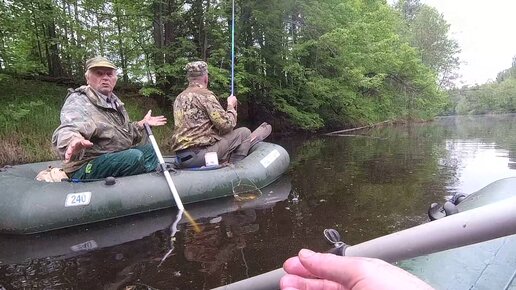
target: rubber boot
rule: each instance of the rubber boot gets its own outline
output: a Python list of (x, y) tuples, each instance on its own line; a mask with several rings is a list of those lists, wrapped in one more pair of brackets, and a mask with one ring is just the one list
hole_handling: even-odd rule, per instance
[(272, 131), (272, 127), (269, 123), (263, 122), (259, 127), (252, 132), (250, 136), (251, 140), (250, 143), (250, 147), (251, 147), (258, 143), (262, 141), (270, 135)]

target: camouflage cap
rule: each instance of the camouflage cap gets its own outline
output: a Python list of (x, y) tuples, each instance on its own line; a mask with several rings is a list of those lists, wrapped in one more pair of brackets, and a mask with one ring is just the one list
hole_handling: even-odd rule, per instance
[(194, 77), (201, 76), (208, 73), (208, 66), (206, 62), (202, 61), (195, 61), (187, 64), (186, 63), (185, 69), (187, 73), (187, 77)]
[(97, 56), (92, 58), (91, 58), (86, 61), (85, 69), (88, 70), (95, 67), (104, 67), (108, 68), (117, 69), (117, 67), (110, 61), (107, 58), (99, 56)]

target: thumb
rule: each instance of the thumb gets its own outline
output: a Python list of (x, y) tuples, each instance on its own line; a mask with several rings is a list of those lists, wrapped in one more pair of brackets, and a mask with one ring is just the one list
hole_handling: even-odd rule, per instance
[(357, 277), (353, 276), (352, 272), (359, 269), (354, 269), (357, 265), (353, 263), (353, 259), (348, 259), (351, 257), (343, 257), (327, 253), (316, 253), (310, 250), (302, 249), (298, 255), (300, 261), (304, 268), (310, 272), (315, 276), (320, 278), (337, 282), (342, 284), (346, 288), (354, 284)]
[(84, 146), (82, 147), (89, 148), (93, 146), (93, 143), (91, 141), (87, 140), (83, 140), (82, 142), (81, 140), (81, 144)]
[(146, 119), (151, 117), (152, 110), (149, 110), (146, 115), (145, 118)]

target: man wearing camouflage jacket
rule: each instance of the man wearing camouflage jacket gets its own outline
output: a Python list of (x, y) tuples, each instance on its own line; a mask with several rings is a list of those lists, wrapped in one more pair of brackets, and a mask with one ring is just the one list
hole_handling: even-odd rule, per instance
[(116, 66), (104, 57), (94, 57), (85, 63), (87, 85), (79, 87), (69, 94), (61, 111), (61, 124), (54, 132), (52, 139), (54, 149), (64, 161), (64, 171), (71, 178), (80, 180), (133, 175), (152, 171), (156, 169), (158, 162), (151, 144), (135, 147), (142, 139), (144, 128), (143, 124), (147, 123), (151, 126), (158, 126), (166, 124), (166, 118), (162, 116), (151, 116), (151, 111), (140, 121), (131, 123), (123, 102), (112, 92), (117, 80)]
[(227, 98), (227, 110), (223, 109), (213, 92), (208, 89), (208, 67), (205, 61), (196, 61), (186, 64), (187, 77), (189, 84), (185, 90), (177, 96), (173, 106), (175, 129), (172, 139), (172, 150), (176, 152), (177, 160), (179, 167), (186, 168), (200, 167), (205, 165), (205, 153), (210, 152), (216, 152), (220, 162), (228, 161), (233, 162), (241, 160), (248, 154), (251, 144), (251, 133), (248, 128), (242, 127), (235, 129), (237, 121), (237, 99), (234, 95)]

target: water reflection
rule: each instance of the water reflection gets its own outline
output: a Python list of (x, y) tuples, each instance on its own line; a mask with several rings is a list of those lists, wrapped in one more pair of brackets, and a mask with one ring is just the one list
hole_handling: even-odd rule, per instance
[(453, 185), (448, 188), (450, 192), (470, 193), (483, 187), (495, 180), (516, 175), (514, 164), (509, 157), (510, 151), (500, 148), (495, 144), (483, 144), (473, 143), (466, 140), (460, 140), (458, 141), (448, 141), (446, 145), (450, 153), (450, 158), (455, 158), (460, 160), (460, 169), (457, 173), (457, 180)]
[[(236, 201), (231, 198), (216, 200), (189, 206), (188, 210), (203, 230), (198, 234), (184, 218), (179, 222), (177, 234), (172, 235), (171, 226), (176, 217), (176, 210), (166, 210), (88, 226), (28, 236), (0, 236), (0, 285), (8, 288), (42, 288), (119, 289), (126, 286), (132, 289), (141, 286), (162, 289), (171, 289), (161, 284), (164, 280), (174, 284), (189, 285), (196, 289), (204, 283), (204, 279), (193, 279), (201, 273), (213, 274), (224, 267), (232, 259), (243, 259), (246, 235), (252, 234), (260, 228), (256, 222), (257, 210), (262, 214), (272, 210), (276, 203), (286, 201), (291, 191), (290, 179), (286, 176), (262, 190), (263, 194), (252, 201)], [(188, 264), (192, 267), (192, 262), (200, 262), (191, 269), (192, 275), (184, 275), (185, 271), (183, 265)], [(164, 262), (163, 257), (170, 252), (171, 245), (176, 247)], [(143, 272), (146, 278), (140, 278)], [(156, 283), (157, 276), (161, 282)], [(171, 243), (171, 237), (176, 243)]]
[[(470, 193), (496, 180), (515, 175), (514, 160), (516, 149), (516, 137), (513, 133), (516, 115), (497, 116), (451, 117), (438, 118), (435, 122), (383, 127), (359, 131), (347, 137), (318, 137), (290, 138), (282, 143), (291, 153), (293, 166), (292, 174), (294, 187), (299, 193), (301, 201), (296, 213), (292, 218), (294, 224), (300, 223), (299, 217), (305, 217), (301, 222), (309, 224), (318, 231), (309, 240), (318, 239), (319, 231), (327, 227), (335, 227), (342, 233), (346, 233), (346, 242), (357, 243), (425, 222), (427, 207), (433, 202), (441, 202), (447, 197), (457, 192)], [(317, 222), (308, 221), (306, 217), (316, 217)], [(314, 242), (316, 248), (321, 244)]]
[[(287, 149), (291, 157), (290, 179), (282, 189), (264, 190), (262, 196), (247, 203), (239, 203), (232, 199), (205, 203), (187, 208), (204, 230), (198, 234), (183, 220), (178, 226), (179, 231), (172, 242), (170, 226), (176, 216), (173, 210), (114, 221), (103, 226), (67, 230), (39, 236), (0, 238), (0, 284), (6, 288), (49, 288), (108, 289), (122, 289), (139, 286), (160, 289), (209, 289), (278, 268), (288, 258), (304, 247), (322, 251), (329, 248), (322, 234), (325, 228), (337, 228), (346, 243), (355, 244), (419, 224), (427, 221), (426, 211), (432, 202), (441, 202), (448, 196), (457, 192), (468, 193), (501, 178), (515, 175), (516, 147), (516, 115), (499, 116), (453, 117), (440, 118), (430, 123), (391, 126), (356, 132), (345, 137), (307, 136), (293, 136), (275, 141)], [(175, 250), (160, 264), (161, 260), (171, 248), (171, 241)]]
[[(246, 237), (255, 233), (259, 230), (259, 224), (256, 223), (256, 212), (253, 208), (235, 213), (225, 214), (206, 222), (201, 225), (202, 230), (198, 232), (187, 229), (185, 233), (185, 256), (188, 261), (201, 262), (201, 271), (211, 274), (221, 271), (226, 263), (230, 262), (232, 258), (237, 257), (236, 253), (240, 254), (240, 251), (246, 247)], [(245, 258), (242, 259), (245, 267)]]

